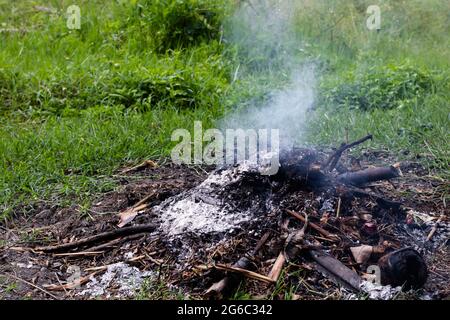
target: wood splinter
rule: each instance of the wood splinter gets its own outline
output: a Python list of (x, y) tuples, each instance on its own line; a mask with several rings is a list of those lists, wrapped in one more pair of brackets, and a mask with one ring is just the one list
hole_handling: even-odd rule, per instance
[[(322, 235), (327, 238), (331, 241), (338, 241), (339, 239), (340, 238), (336, 235), (329, 232), (318, 225), (312, 222), (309, 222), (308, 225), (313, 229)], [(307, 221), (306, 220), (302, 215), (294, 211), (287, 209), (286, 212), (290, 214), (292, 216), (298, 219), (303, 222)]]
[[(284, 248), (279, 254), (268, 276), (275, 282), (277, 282), (289, 255), (294, 256), (292, 255), (297, 255), (298, 251), (300, 250), (299, 246), (303, 241), (306, 229), (308, 225), (308, 216), (306, 215), (304, 223), (302, 229), (296, 231), (288, 236), (286, 240)], [(285, 251), (289, 248), (289, 253)]]
[[(234, 273), (229, 275), (228, 275), (212, 285), (206, 290), (205, 295), (210, 296), (222, 296), (229, 291), (238, 284), (241, 278), (239, 273)], [(250, 258), (256, 255), (270, 237), (270, 232), (266, 232), (258, 242), (253, 251), (248, 255), (242, 257), (236, 262), (231, 266), (234, 268), (245, 269), (249, 269), (252, 265)]]
[(278, 256), (271, 270), (268, 275), (268, 277), (272, 279), (275, 282), (277, 282), (286, 261), (286, 259), (285, 255), (283, 251), (281, 251)]
[(432, 228), (428, 235), (426, 240), (428, 241), (432, 240), (431, 239), (434, 235), (437, 230), (438, 225), (444, 220), (445, 216), (445, 214), (441, 214), (440, 216), (433, 227)]

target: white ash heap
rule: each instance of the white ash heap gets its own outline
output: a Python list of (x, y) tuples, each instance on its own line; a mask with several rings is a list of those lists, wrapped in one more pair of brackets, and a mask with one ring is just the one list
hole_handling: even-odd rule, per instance
[(105, 273), (98, 277), (92, 276), (82, 291), (77, 294), (79, 296), (86, 296), (93, 298), (105, 296), (106, 299), (111, 298), (116, 298), (133, 297), (142, 286), (146, 278), (155, 278), (155, 273), (152, 271), (141, 271), (137, 268), (129, 265), (123, 262), (119, 262), (108, 266)]
[(219, 233), (228, 232), (238, 228), (244, 222), (255, 219), (254, 213), (249, 210), (238, 207), (224, 190), (239, 182), (247, 174), (260, 175), (260, 168), (257, 164), (246, 161), (232, 167), (224, 169), (219, 169), (210, 174), (201, 184), (188, 191), (172, 197), (153, 209), (159, 213), (162, 231), (170, 236), (180, 235), (188, 232), (199, 234)]

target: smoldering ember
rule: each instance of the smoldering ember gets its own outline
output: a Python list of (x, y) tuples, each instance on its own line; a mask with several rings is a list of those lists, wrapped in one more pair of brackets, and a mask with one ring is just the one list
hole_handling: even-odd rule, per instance
[[(245, 161), (236, 164), (217, 167), (198, 167), (146, 161), (137, 166), (126, 168), (117, 173), (122, 182), (122, 188), (99, 198), (84, 216), (74, 213), (80, 211), (80, 206), (56, 207), (41, 203), (34, 205), (35, 219), (20, 214), (7, 223), (2, 239), (7, 245), (2, 248), (2, 274), (25, 283), (10, 296), (27, 294), (45, 299), (106, 297), (111, 298), (135, 297), (146, 286), (163, 297), (218, 298), (236, 297), (236, 290), (244, 290), (254, 297), (277, 298), (279, 288), (291, 288), (293, 299), (381, 299), (408, 298), (433, 299), (448, 296), (450, 268), (448, 250), (450, 227), (438, 198), (445, 188), (445, 182), (424, 176), (428, 173), (419, 163), (399, 162), (388, 152), (366, 151), (359, 157), (350, 156), (347, 151), (373, 138), (368, 135), (355, 142), (345, 143), (334, 149), (291, 148), (280, 152), (280, 168), (275, 176), (262, 175), (256, 163)], [(73, 277), (74, 265), (78, 268), (79, 276)], [(33, 237), (33, 242), (23, 242), (24, 237)]]

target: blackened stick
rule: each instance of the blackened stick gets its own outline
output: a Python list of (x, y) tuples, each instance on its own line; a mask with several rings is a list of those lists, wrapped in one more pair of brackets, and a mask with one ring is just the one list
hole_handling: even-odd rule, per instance
[(348, 149), (360, 144), (368, 140), (372, 140), (373, 136), (369, 133), (368, 135), (358, 140), (348, 144), (342, 144), (328, 159), (323, 166), (323, 169), (326, 169), (330, 164), (330, 167), (328, 171), (332, 171), (338, 162), (343, 152)]

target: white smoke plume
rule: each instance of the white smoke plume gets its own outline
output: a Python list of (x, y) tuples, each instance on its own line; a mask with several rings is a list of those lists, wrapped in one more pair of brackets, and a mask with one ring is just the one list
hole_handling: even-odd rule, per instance
[(261, 105), (254, 104), (242, 111), (237, 112), (226, 117), (221, 124), (223, 128), (268, 129), (280, 129), (280, 149), (291, 147), (301, 134), (305, 124), (306, 112), (314, 105), (316, 79), (313, 65), (306, 65), (300, 66), (294, 57), (295, 51), (300, 49), (299, 43), (295, 41), (293, 29), (293, 18), (299, 5), (299, 1), (289, 0), (259, 0), (257, 1), (242, 1), (241, 6), (235, 14), (228, 35), (228, 40), (238, 46), (240, 52), (244, 52), (247, 62), (253, 63), (255, 72), (262, 70), (270, 72), (276, 69), (290, 72), (290, 83), (281, 90), (275, 90), (269, 94), (269, 101)]

